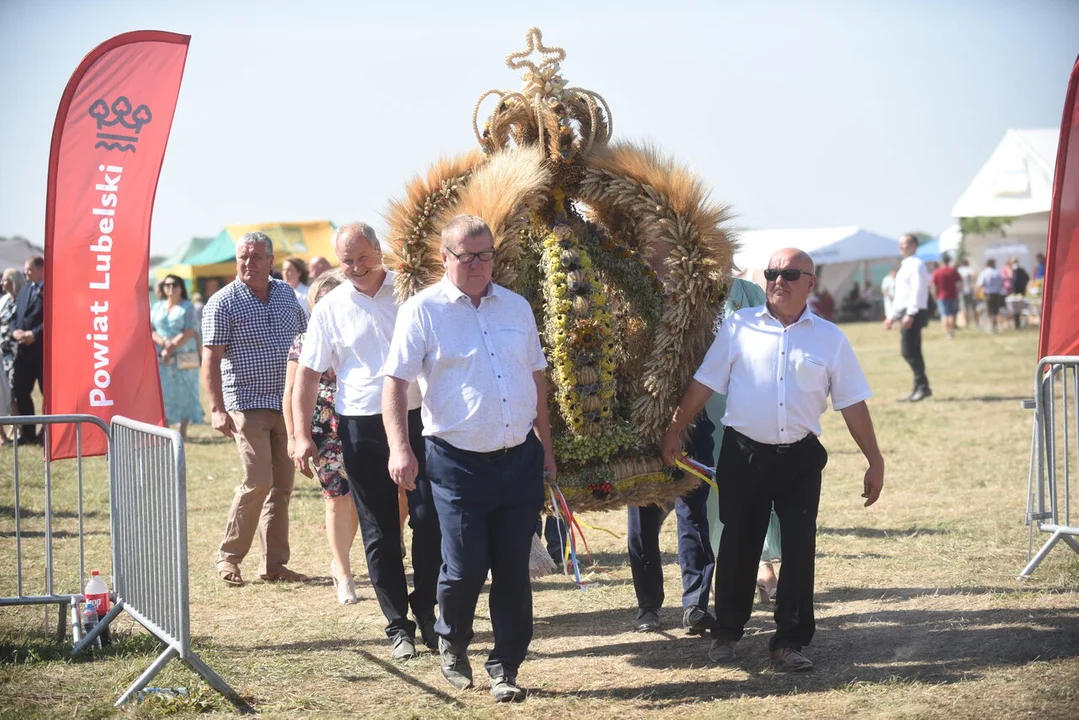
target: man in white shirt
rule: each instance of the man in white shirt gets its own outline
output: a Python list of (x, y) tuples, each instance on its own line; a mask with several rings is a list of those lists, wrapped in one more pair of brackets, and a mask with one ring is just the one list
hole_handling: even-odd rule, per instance
[(681, 438), (685, 429), (714, 392), (728, 395), (722, 423), (725, 427), (716, 475), (719, 486), (720, 518), (724, 525), (716, 568), (716, 621), (709, 657), (713, 662), (728, 663), (735, 661), (735, 647), (751, 614), (758, 565), (773, 503), (781, 527), (783, 566), (779, 581), (775, 613), (777, 632), (770, 642), (771, 660), (785, 670), (809, 670), (813, 663), (801, 652), (814, 635), (813, 596), (816, 520), (823, 471), (828, 454), (819, 441), (820, 421), (830, 395), (834, 409), (842, 412), (849, 431), (870, 464), (863, 481), (865, 506), (873, 505), (883, 488), (884, 465), (865, 400), (872, 395), (849, 342), (837, 326), (810, 313), (805, 304), (816, 282), (813, 261), (805, 252), (791, 248), (773, 254), (766, 271), (767, 301), (763, 307), (741, 309), (724, 322), (676, 410), (662, 444), (663, 459), (671, 465), (682, 452)]
[[(415, 655), (415, 632), (418, 623), (422, 640), (431, 649), (437, 648), (434, 610), (439, 567), (441, 563), (441, 535), (428, 481), (421, 464), (414, 482), (408, 486), (409, 522), (413, 531), (412, 556), (415, 590), (409, 594), (401, 552), (401, 535), (397, 487), (388, 470), (390, 452), (382, 419), (383, 365), (387, 357), (398, 311), (393, 292), (393, 273), (383, 268), (380, 244), (373, 228), (364, 223), (353, 223), (336, 229), (333, 245), (347, 282), (330, 291), (314, 308), (300, 355), (293, 401), (295, 418), (310, 418), (315, 410), (320, 375), (332, 366), (338, 379), (335, 403), (344, 464), (364, 543), (370, 580), (387, 623), (386, 630), (395, 660), (405, 660)], [(418, 452), (423, 448), (419, 389), (414, 384), (405, 386), (406, 438)], [(312, 475), (307, 462), (318, 457), (309, 423), (299, 423), (294, 442), (294, 458), (302, 473)], [(407, 619), (410, 605), (416, 622)]]
[(491, 282), (495, 251), (491, 231), (482, 219), (465, 214), (450, 221), (442, 232), (443, 279), (403, 303), (384, 371), (383, 415), (391, 448), (390, 473), (401, 486), (412, 487), (418, 460), (405, 432), (404, 414), (407, 384), (417, 379), (423, 392), (423, 418), (428, 472), (442, 530), (443, 563), (438, 584), (439, 619), (436, 625), (443, 676), (458, 690), (473, 686), (467, 648), (472, 638), (476, 602), (490, 569), (491, 583), (489, 606), (495, 644), (484, 667), (491, 678), (491, 695), (497, 702), (522, 701), (526, 696), (515, 680), (532, 636), (532, 602), (529, 568), (531, 540), (544, 499), (544, 475), (555, 476), (556, 468), (551, 445), (544, 358), (532, 309), (523, 297)]
[(900, 321), (901, 354), (912, 369), (914, 382), (911, 394), (900, 401), (918, 402), (932, 395), (927, 376), (922, 351), (922, 330), (928, 322), (929, 274), (923, 262), (915, 256), (918, 246), (917, 238), (909, 233), (900, 238), (899, 247), (902, 259), (896, 278), (896, 288), (891, 313), (884, 321), (884, 327), (890, 330), (896, 321)]

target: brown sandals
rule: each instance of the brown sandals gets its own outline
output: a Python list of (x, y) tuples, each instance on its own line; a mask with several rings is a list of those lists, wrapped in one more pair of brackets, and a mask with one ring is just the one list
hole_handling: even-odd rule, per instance
[(241, 576), (239, 568), (236, 564), (226, 561), (218, 561), (216, 565), (217, 572), (220, 578), (228, 585), (236, 587), (240, 587), (244, 585), (244, 581)]

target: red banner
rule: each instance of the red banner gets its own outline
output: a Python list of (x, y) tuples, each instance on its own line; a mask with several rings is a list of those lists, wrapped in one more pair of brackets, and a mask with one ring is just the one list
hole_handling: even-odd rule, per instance
[(1079, 278), (1079, 58), (1072, 72), (1066, 97), (1059, 141), (1048, 235), (1046, 272), (1044, 281), (1043, 304), (1039, 343), (1039, 357), (1079, 355)]
[[(157, 425), (165, 422), (155, 348), (151, 340), (148, 283), (149, 241), (153, 203), (187, 55), (189, 36), (155, 31), (140, 31), (119, 35), (98, 46), (84, 58), (65, 88), (54, 125), (49, 168), (45, 234), (44, 329), (44, 410), (46, 414), (89, 413), (108, 421), (115, 413)], [(76, 456), (75, 427), (58, 425), (51, 428), (50, 456), (58, 460)], [(107, 451), (106, 439), (98, 429), (86, 427), (82, 436), (83, 455), (101, 455)]]

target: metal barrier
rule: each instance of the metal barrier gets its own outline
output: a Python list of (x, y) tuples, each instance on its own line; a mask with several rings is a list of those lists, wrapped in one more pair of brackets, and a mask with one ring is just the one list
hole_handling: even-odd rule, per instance
[(183, 441), (178, 432), (117, 416), (112, 419), (110, 438), (110, 506), (116, 602), (107, 614), (74, 648), (75, 654), (84, 650), (123, 609), (166, 645), (166, 649), (127, 689), (115, 703), (119, 706), (144, 687), (172, 658), (177, 657), (233, 703), (240, 711), (251, 712), (250, 708), (237, 693), (191, 650), (188, 598), (186, 471)]
[[(1035, 377), (1036, 394), (1033, 405), (1035, 411), (1027, 505), (1026, 522), (1029, 527), (1028, 563), (1019, 575), (1020, 579), (1028, 577), (1061, 539), (1079, 554), (1079, 480), (1079, 356), (1050, 356), (1039, 360)], [(1052, 534), (1049, 539), (1032, 558), (1034, 529)], [(1073, 513), (1072, 497), (1077, 501)], [(1031, 407), (1029, 400), (1024, 406)]]
[[(90, 423), (109, 436), (109, 427), (104, 421), (93, 415), (72, 415), (30, 416), (0, 416), (0, 425), (17, 427), (41, 424), (44, 447), (44, 531), (44, 588), (42, 593), (28, 593), (24, 576), (24, 558), (22, 518), (24, 514), (22, 479), (20, 475), (20, 454), (31, 448), (38, 452), (42, 450), (38, 445), (18, 441), (17, 434), (13, 446), (14, 534), (15, 543), (16, 595), (0, 598), (0, 606), (59, 604), (57, 631), (58, 640), (65, 636), (68, 619), (67, 608), (73, 598), (80, 595), (86, 582), (86, 562), (84, 526), (83, 424)], [(53, 497), (54, 485), (52, 461), (49, 455), (50, 427), (59, 424), (74, 424), (76, 431), (76, 476), (78, 540), (78, 587), (66, 592), (57, 592), (55, 579), (54, 530), (54, 506)]]

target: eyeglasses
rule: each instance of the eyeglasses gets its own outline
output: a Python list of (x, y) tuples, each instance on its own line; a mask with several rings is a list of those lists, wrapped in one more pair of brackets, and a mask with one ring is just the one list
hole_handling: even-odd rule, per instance
[(461, 264), (469, 264), (478, 259), (482, 262), (490, 262), (493, 258), (495, 254), (495, 250), (485, 250), (477, 253), (465, 252), (459, 254), (446, 247), (446, 251), (455, 257)]
[(769, 282), (775, 282), (779, 276), (788, 282), (796, 282), (802, 275), (815, 276), (815, 274), (810, 272), (792, 268), (785, 268), (781, 270), (774, 268), (769, 268), (763, 271), (765, 279)]

